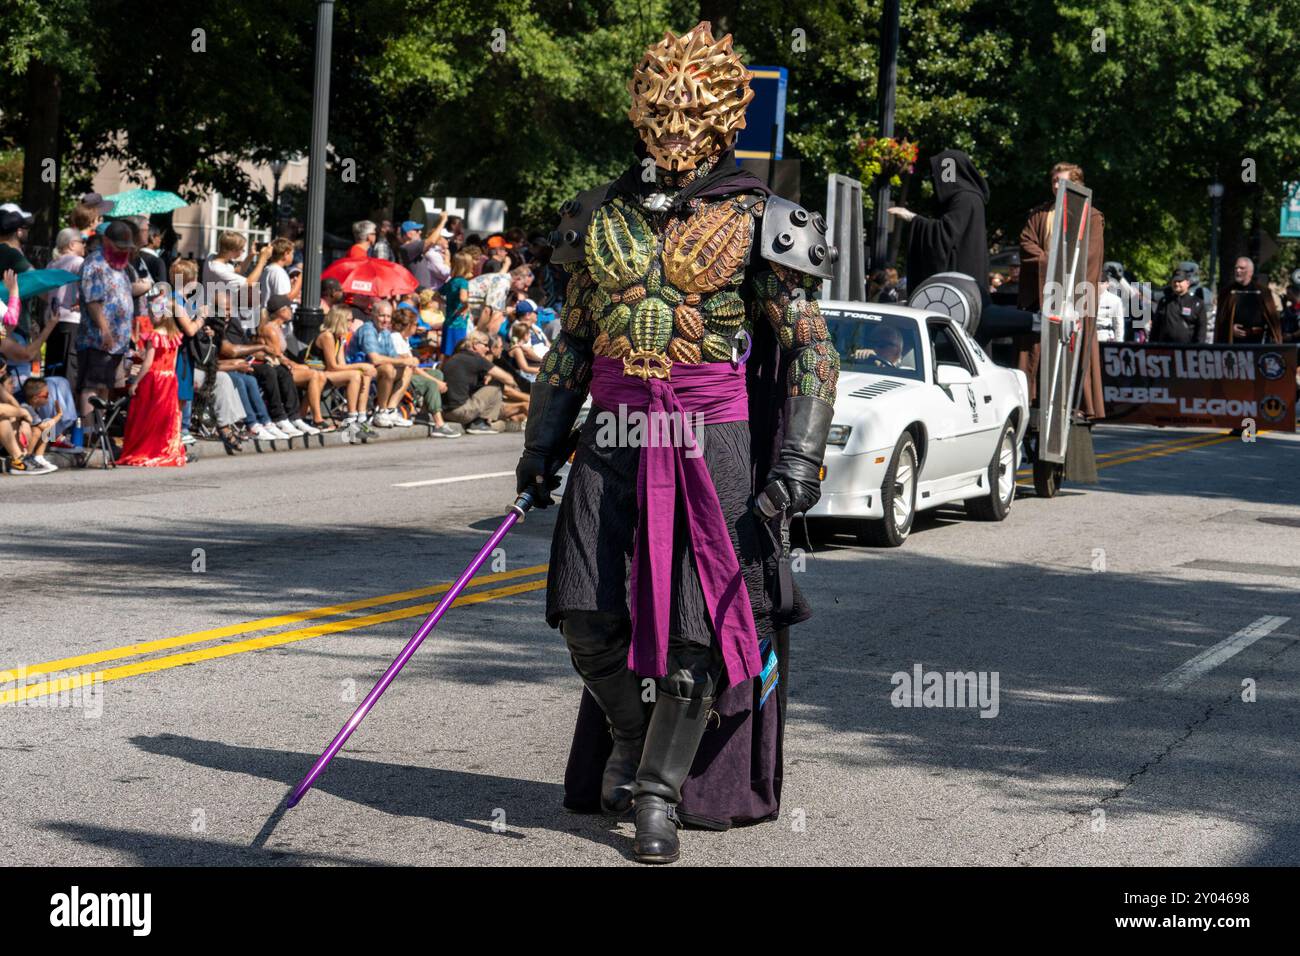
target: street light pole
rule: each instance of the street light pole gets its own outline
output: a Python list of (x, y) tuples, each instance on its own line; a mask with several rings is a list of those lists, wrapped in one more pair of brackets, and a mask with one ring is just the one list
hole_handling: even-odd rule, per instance
[[(899, 42), (899, 0), (884, 0), (881, 28), (881, 44), (877, 92), (880, 115), (880, 137), (893, 138), (897, 74), (897, 57)], [(872, 256), (872, 270), (884, 268), (887, 254), (889, 219), (887, 210), (891, 204), (891, 189), (887, 178), (883, 178), (877, 187), (875, 201), (876, 225)]]
[(281, 220), (280, 207), (280, 187), (281, 177), (286, 166), (286, 161), (282, 159), (271, 160), (270, 166), (273, 176), (273, 217), (272, 240), (278, 237)]
[(323, 223), (326, 189), (325, 172), (328, 131), (330, 68), (334, 0), (318, 0), (315, 45), (315, 70), (312, 106), (311, 140), (308, 164), (308, 188), (306, 233), (304, 251), (302, 296), (297, 316), (295, 333), (301, 342), (309, 343), (323, 322), (324, 314), (320, 306), (320, 291), (323, 254)]
[(1217, 288), (1216, 281), (1218, 261), (1218, 241), (1220, 226), (1221, 202), (1225, 187), (1220, 183), (1216, 181), (1208, 187), (1208, 192), (1212, 200), (1212, 222), (1210, 242), (1209, 289), (1217, 302)]

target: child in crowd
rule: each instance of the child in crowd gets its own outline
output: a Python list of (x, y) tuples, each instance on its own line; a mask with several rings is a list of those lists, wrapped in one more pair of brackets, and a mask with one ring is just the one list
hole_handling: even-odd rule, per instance
[(150, 318), (139, 318), (138, 343), (144, 352), (139, 375), (129, 386), (131, 402), (128, 407), (122, 452), (117, 464), (147, 467), (183, 467), (187, 461), (187, 453), (181, 439), (181, 413), (176, 373), (176, 358), (184, 336), (171, 310), (161, 309)]
[[(0, 383), (0, 444), (9, 456), (9, 469), (11, 474), (18, 476), (47, 474), (58, 470), (56, 466), (42, 457), (48, 442), (48, 437), (58, 420), (58, 414), (40, 421), (32, 410), (22, 404)], [(0, 360), (0, 382), (6, 369)]]
[(529, 382), (534, 382), (541, 367), (541, 358), (536, 354), (531, 345), (531, 329), (528, 323), (523, 321), (515, 321), (510, 329), (510, 339), (509, 358), (518, 374)]
[[(441, 412), (441, 396), (447, 389), (442, 372), (435, 368), (416, 367), (409, 387), (424, 407), (423, 415), (432, 423), (430, 437), (447, 438), (460, 438), (460, 431), (446, 423)], [(392, 328), (390, 332), (395, 350), (400, 355), (412, 354), (409, 337), (416, 332), (418, 323), (417, 313), (412, 309), (400, 308), (394, 312)]]

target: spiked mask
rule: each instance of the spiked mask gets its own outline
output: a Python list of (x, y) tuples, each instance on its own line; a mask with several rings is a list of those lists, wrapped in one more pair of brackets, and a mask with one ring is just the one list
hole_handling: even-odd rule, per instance
[(751, 75), (733, 51), (731, 34), (714, 42), (709, 22), (702, 22), (680, 37), (666, 32), (663, 40), (649, 48), (629, 82), (632, 104), (628, 115), (658, 167), (675, 172), (691, 170), (717, 151), (731, 147), (738, 131), (745, 126), (744, 110), (754, 95), (749, 86)]

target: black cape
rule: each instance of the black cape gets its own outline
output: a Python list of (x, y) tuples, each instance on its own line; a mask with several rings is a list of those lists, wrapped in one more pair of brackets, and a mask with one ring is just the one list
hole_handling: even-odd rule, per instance
[[(756, 193), (769, 196), (770, 192), (765, 183), (748, 170), (735, 165), (734, 151), (729, 150), (721, 154), (714, 167), (709, 173), (695, 180), (679, 191), (671, 204), (671, 208), (680, 207), (692, 198), (716, 198), (743, 193)], [(636, 152), (639, 159), (613, 182), (606, 198), (612, 195), (623, 195), (637, 200), (656, 191), (656, 183), (644, 181), (642, 162), (648, 155), (643, 144), (638, 139)]]
[[(915, 290), (922, 281), (940, 272), (960, 272), (973, 277), (982, 289), (986, 286), (989, 263), (985, 219), (985, 206), (990, 195), (987, 184), (967, 154), (959, 150), (945, 150), (930, 158), (931, 174), (939, 210), (938, 218), (916, 217), (911, 223), (907, 264), (908, 290)], [(953, 181), (946, 181), (944, 174), (945, 160), (952, 160)]]

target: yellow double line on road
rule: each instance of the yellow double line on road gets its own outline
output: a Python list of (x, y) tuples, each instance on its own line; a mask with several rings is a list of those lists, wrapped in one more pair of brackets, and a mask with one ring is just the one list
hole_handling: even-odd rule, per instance
[[(1130, 463), (1209, 446), (1232, 440), (1238, 436), (1217, 434), (1212, 435), (1196, 434), (1117, 450), (1098, 454), (1096, 456), (1098, 470), (1122, 464)], [(1032, 476), (1032, 468), (1021, 468), (1016, 474), (1018, 478)]]
[[(1097, 465), (1099, 469), (1163, 456), (1189, 450), (1193, 450), (1240, 439), (1237, 435), (1227, 434), (1210, 436), (1200, 435), (1194, 440), (1177, 442), (1162, 450), (1156, 450), (1138, 454), (1130, 454), (1137, 449), (1127, 449), (1122, 452), (1112, 452), (1108, 460)], [(1129, 457), (1118, 457), (1128, 453)]]
[[(130, 677), (363, 628), (392, 621), (425, 616), (437, 606), (436, 601), (306, 627), (93, 671), (89, 670), (33, 683), (24, 683), (0, 692), (0, 705), (66, 692), (85, 685)], [(56, 673), (189, 645), (207, 643), (238, 635), (444, 593), (454, 584), (446, 582), (437, 585), (250, 621), (222, 627), (0, 671), (0, 685), (22, 681), (32, 676)], [(461, 595), (452, 607), (476, 604), (542, 589), (547, 585), (545, 577)], [(549, 565), (541, 565), (476, 577), (469, 586), (503, 582), (545, 573)]]

